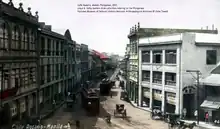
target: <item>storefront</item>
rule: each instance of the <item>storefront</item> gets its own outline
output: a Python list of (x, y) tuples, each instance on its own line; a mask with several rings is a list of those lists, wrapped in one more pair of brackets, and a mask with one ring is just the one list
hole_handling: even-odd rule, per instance
[(19, 107), (20, 105), (19, 110), (19, 115), (21, 115), (17, 117), (19, 117), (19, 121), (20, 120), (24, 119), (26, 114), (25, 115), (27, 105), (26, 105), (24, 97), (23, 99), (22, 97), (19, 101)]
[(200, 106), (202, 110), (203, 108), (204, 113), (203, 111), (203, 115), (204, 117), (206, 112), (207, 113), (209, 114), (209, 122), (213, 122), (215, 119), (220, 119), (220, 97), (210, 97), (210, 96), (206, 98)]
[(142, 96), (143, 94), (142, 99), (142, 104), (141, 102), (142, 105), (140, 106), (145, 107), (150, 107), (150, 88), (144, 87), (142, 87)]
[(128, 87), (128, 92), (129, 98), (130, 100), (135, 102), (136, 104), (138, 101), (138, 87), (137, 82), (131, 81), (130, 82), (130, 83)]
[(161, 107), (162, 105), (162, 91), (160, 90), (153, 90), (153, 107), (156, 106), (157, 106)]
[(165, 103), (166, 103), (165, 107), (165, 111), (169, 113), (175, 113), (176, 105), (175, 107), (176, 103), (176, 99), (175, 101), (176, 97), (176, 94), (174, 93), (167, 92), (165, 93), (166, 95)]

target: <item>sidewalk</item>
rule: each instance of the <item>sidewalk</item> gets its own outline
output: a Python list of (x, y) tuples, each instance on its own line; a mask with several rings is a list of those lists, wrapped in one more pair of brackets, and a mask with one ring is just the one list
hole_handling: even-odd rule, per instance
[[(220, 129), (220, 127), (216, 126), (215, 125), (206, 123), (202, 121), (200, 121), (198, 126), (197, 124), (197, 127), (204, 129)], [(183, 120), (184, 122), (189, 123), (193, 123), (193, 122), (197, 123), (197, 121), (191, 120)]]

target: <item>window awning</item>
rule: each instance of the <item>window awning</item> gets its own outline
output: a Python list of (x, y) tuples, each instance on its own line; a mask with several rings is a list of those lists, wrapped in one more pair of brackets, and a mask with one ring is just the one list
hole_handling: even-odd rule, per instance
[(215, 110), (220, 108), (220, 102), (212, 101), (208, 100), (204, 100), (204, 101), (200, 106), (201, 108), (205, 108), (214, 109)]

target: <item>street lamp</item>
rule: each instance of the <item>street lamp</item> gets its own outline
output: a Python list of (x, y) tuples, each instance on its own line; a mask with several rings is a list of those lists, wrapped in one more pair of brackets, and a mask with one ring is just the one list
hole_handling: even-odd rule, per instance
[(192, 73), (196, 73), (197, 77), (196, 76), (197, 83), (197, 87), (196, 85), (197, 89), (197, 94), (196, 92), (197, 98), (196, 106), (197, 108), (197, 124), (199, 124), (199, 118), (200, 114), (199, 107), (200, 107), (199, 102), (199, 83), (200, 85), (199, 79), (200, 71), (198, 70), (186, 70), (186, 72)]

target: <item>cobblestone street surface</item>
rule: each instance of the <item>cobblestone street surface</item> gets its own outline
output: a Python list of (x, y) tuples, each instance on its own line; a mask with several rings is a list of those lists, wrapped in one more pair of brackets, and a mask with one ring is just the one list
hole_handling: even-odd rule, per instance
[[(119, 82), (116, 82), (116, 88), (112, 89), (113, 93), (113, 97), (112, 98), (108, 97), (101, 97), (100, 112), (99, 116), (95, 117), (88, 117), (85, 112), (80, 106), (80, 96), (77, 97), (79, 97), (79, 101), (71, 111), (67, 111), (65, 105), (56, 112), (51, 118), (44, 121), (44, 124), (58, 124), (67, 125), (68, 121), (71, 123), (71, 129), (75, 129), (75, 120), (80, 120), (81, 126), (82, 129), (168, 129), (168, 124), (161, 121), (152, 120), (149, 112), (133, 107), (130, 103), (120, 100), (120, 93), (121, 89), (119, 87), (118, 89)], [(118, 117), (114, 117), (114, 114), (115, 104), (124, 104), (127, 111), (127, 118), (123, 120), (120, 114), (116, 115)], [(107, 124), (104, 118), (108, 115), (106, 114), (111, 114), (111, 124)], [(199, 128), (194, 128), (197, 129)]]

